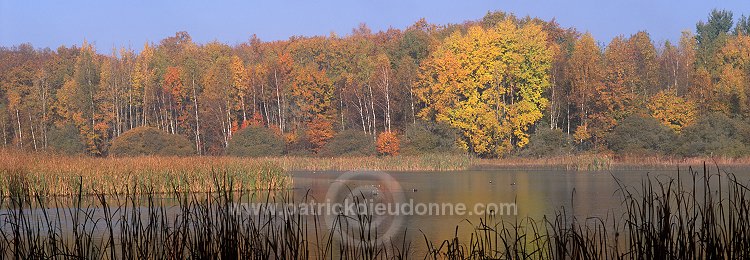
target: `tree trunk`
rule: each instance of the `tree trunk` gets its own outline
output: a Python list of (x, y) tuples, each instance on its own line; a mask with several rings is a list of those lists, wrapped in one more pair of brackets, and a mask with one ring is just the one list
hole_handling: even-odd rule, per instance
[(343, 88), (339, 89), (339, 95), (340, 111), (341, 129), (343, 132), (345, 129), (344, 117), (343, 98)]
[(387, 125), (387, 130), (390, 134), (391, 130), (391, 125), (390, 108), (389, 87), (389, 83), (387, 69), (383, 68), (385, 76), (384, 80), (385, 82), (385, 87), (386, 107), (386, 116), (385, 114)]
[(280, 97), (278, 80), (277, 73), (276, 69), (274, 69), (274, 80), (276, 91), (276, 95), (278, 110), (278, 117), (279, 121), (278, 122), (280, 130), (282, 134), (284, 133), (283, 126), (283, 117), (281, 104)]
[(7, 145), (7, 134), (6, 125), (6, 121), (3, 117), (2, 123), (3, 141), (3, 147), (6, 147)]
[(370, 95), (370, 106), (372, 114), (372, 132), (373, 138), (376, 138), (377, 132), (376, 125), (376, 121), (374, 103), (374, 98), (371, 86), (370, 84), (367, 84)]
[(23, 149), (23, 141), (21, 123), (20, 118), (20, 114), (18, 109), (16, 107), (16, 112), (18, 128), (18, 137), (19, 143), (18, 141), (19, 147), (19, 148)]
[(225, 147), (228, 146), (228, 141), (230, 137), (231, 139), (232, 133), (232, 122), (231, 106), (228, 99), (228, 101), (226, 102), (226, 106), (227, 126), (227, 143)]
[(570, 135), (570, 130), (571, 126), (570, 119), (571, 119), (570, 114), (570, 106), (569, 101), (567, 104), (566, 102), (566, 106), (567, 130), (567, 134)]
[(30, 129), (32, 138), (33, 148), (34, 146), (34, 151), (37, 151), (37, 144), (35, 136), (35, 134), (33, 126), (33, 120), (31, 114), (32, 113), (29, 113), (29, 117), (30, 121), (29, 120), (30, 125)]
[(132, 129), (134, 125), (133, 118), (132, 91), (132, 85), (128, 90), (128, 117), (129, 125), (128, 129)]
[(246, 120), (247, 121), (246, 111), (245, 104), (244, 95), (243, 95), (241, 96), (240, 97), (241, 105), (243, 120), (243, 124)]
[(368, 132), (365, 126), (365, 117), (363, 111), (363, 107), (361, 97), (356, 93), (356, 89), (355, 91), (355, 95), (357, 96), (359, 106), (358, 104), (358, 107), (360, 116), (362, 124), (363, 132), (367, 133)]
[(409, 84), (409, 85), (410, 103), (412, 115), (413, 120), (413, 124), (416, 124), (416, 118), (414, 102), (413, 95), (413, 88), (412, 84)]
[(195, 120), (195, 136), (196, 152), (197, 152), (199, 156), (203, 154), (202, 153), (200, 138), (200, 129), (198, 104), (196, 87), (195, 82), (195, 75), (192, 75), (193, 98), (194, 100), (194, 108), (195, 114), (194, 112)]
[(142, 126), (146, 126), (147, 124), (147, 104), (146, 99), (147, 101), (146, 94), (146, 89), (144, 85), (144, 90), (142, 104), (142, 114), (143, 112), (142, 119)]
[(42, 126), (43, 144), (43, 148), (46, 148), (48, 143), (47, 142), (47, 119), (48, 121), (47, 112), (47, 107), (46, 103), (47, 97), (47, 93), (46, 80), (42, 79), (42, 84), (41, 82), (42, 90), (41, 96), (42, 102)]
[(270, 126), (270, 119), (266, 97), (264, 90), (264, 85), (265, 84), (261, 83), (261, 96), (262, 100), (261, 100), (263, 104), (263, 108), (265, 116), (266, 124), (267, 127)]

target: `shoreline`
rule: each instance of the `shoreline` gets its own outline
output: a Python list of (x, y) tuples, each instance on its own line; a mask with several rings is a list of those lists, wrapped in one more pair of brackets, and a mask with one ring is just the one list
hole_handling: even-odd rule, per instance
[(616, 156), (609, 154), (583, 154), (536, 158), (512, 157), (491, 159), (474, 157), (461, 154), (435, 154), (383, 156), (335, 157), (292, 156), (260, 157), (206, 156), (163, 157), (159, 156), (117, 157), (97, 157), (53, 154), (47, 153), (34, 153), (0, 150), (0, 170), (39, 170), (70, 173), (77, 171), (95, 173), (125, 171), (132, 173), (163, 170), (174, 171), (207, 170), (229, 166), (253, 166), (261, 164), (275, 165), (285, 172), (300, 171), (343, 171), (360, 170), (440, 172), (445, 171), (510, 169), (532, 169), (582, 171), (594, 171), (628, 169), (636, 170), (684, 168), (689, 166), (696, 167), (711, 166), (730, 167), (750, 167), (750, 157), (735, 158), (721, 157), (704, 157), (682, 158), (663, 156)]

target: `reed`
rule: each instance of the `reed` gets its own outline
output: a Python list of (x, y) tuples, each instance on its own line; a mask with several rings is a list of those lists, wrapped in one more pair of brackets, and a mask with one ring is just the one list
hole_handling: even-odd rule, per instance
[(8, 196), (18, 185), (21, 180), (26, 189), (48, 195), (75, 195), (79, 187), (84, 195), (100, 193), (109, 194), (123, 194), (131, 183), (144, 187), (148, 187), (157, 193), (166, 193), (175, 188), (181, 191), (206, 192), (212, 188), (211, 178), (214, 172), (222, 172), (236, 179), (234, 188), (242, 187), (256, 189), (284, 189), (291, 185), (291, 179), (280, 166), (268, 161), (260, 160), (243, 160), (221, 157), (141, 157), (119, 158), (99, 158), (80, 156), (68, 156), (49, 154), (27, 153), (17, 153), (0, 151), (0, 189), (5, 190), (0, 196)]
[(261, 160), (265, 160), (276, 163), (288, 171), (339, 171), (362, 170), (403, 171), (452, 171), (469, 169), (477, 159), (465, 155), (443, 154), (425, 154), (423, 155), (379, 156), (349, 157), (277, 157), (261, 158)]

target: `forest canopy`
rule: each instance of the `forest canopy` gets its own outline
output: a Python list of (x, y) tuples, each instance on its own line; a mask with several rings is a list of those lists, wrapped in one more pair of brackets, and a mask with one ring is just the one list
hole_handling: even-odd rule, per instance
[[(0, 48), (0, 128), (4, 148), (32, 151), (51, 150), (100, 156), (114, 154), (115, 141), (133, 129), (145, 127), (182, 137), (198, 155), (234, 154), (228, 147), (251, 140), (273, 140), (273, 156), (290, 152), (312, 156), (335, 156), (349, 150), (341, 145), (357, 145), (356, 153), (372, 155), (379, 135), (381, 155), (396, 155), (400, 142), (404, 153), (459, 151), (481, 157), (558, 155), (562, 153), (603, 152), (689, 156), (721, 155), (749, 156), (750, 82), (750, 27), (744, 14), (737, 20), (732, 12), (713, 10), (704, 21), (697, 21), (694, 32), (684, 31), (678, 42), (654, 42), (646, 31), (615, 37), (608, 43), (601, 43), (590, 34), (537, 18), (520, 18), (508, 13), (491, 12), (481, 19), (458, 24), (436, 25), (422, 19), (407, 28), (373, 32), (364, 24), (343, 36), (297, 36), (281, 41), (263, 41), (252, 35), (248, 41), (232, 46), (219, 42), (195, 43), (186, 31), (153, 43), (145, 43), (139, 52), (126, 48), (102, 50), (85, 41), (79, 46), (61, 46), (55, 50), (35, 48), (28, 44)], [(657, 128), (656, 136), (638, 136), (639, 131), (650, 131)], [(417, 140), (431, 140), (429, 144), (419, 144)], [(669, 144), (653, 146), (653, 140)]]

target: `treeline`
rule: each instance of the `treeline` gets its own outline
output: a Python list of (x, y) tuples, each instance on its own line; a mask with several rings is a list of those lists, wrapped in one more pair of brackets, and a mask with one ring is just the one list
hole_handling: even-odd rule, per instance
[[(328, 144), (337, 139), (344, 147), (363, 138), (383, 154), (398, 154), (399, 141), (421, 152), (443, 146), (441, 138), (450, 137), (458, 149), (484, 158), (517, 154), (540, 156), (589, 150), (627, 153), (742, 156), (750, 153), (750, 99), (750, 21), (743, 15), (736, 24), (730, 11), (713, 11), (706, 21), (697, 22), (695, 33), (684, 31), (678, 43), (655, 44), (647, 32), (617, 37), (604, 46), (587, 33), (535, 18), (520, 18), (501, 12), (488, 13), (482, 20), (439, 26), (420, 20), (408, 28), (374, 32), (362, 25), (345, 36), (292, 37), (284, 41), (264, 42), (254, 36), (247, 42), (232, 46), (217, 42), (197, 45), (185, 31), (144, 47), (139, 53), (122, 47), (102, 56), (92, 44), (39, 50), (27, 44), (0, 50), (0, 125), (4, 147), (33, 151), (46, 150), (78, 151), (97, 156), (106, 156), (114, 139), (137, 127), (150, 127), (187, 138), (197, 154), (224, 155), (231, 143), (281, 142), (283, 148), (273, 149), (275, 153), (313, 154), (338, 149)], [(249, 141), (232, 140), (242, 130), (273, 134), (271, 138), (248, 135)], [(440, 145), (423, 147), (428, 140)]]

